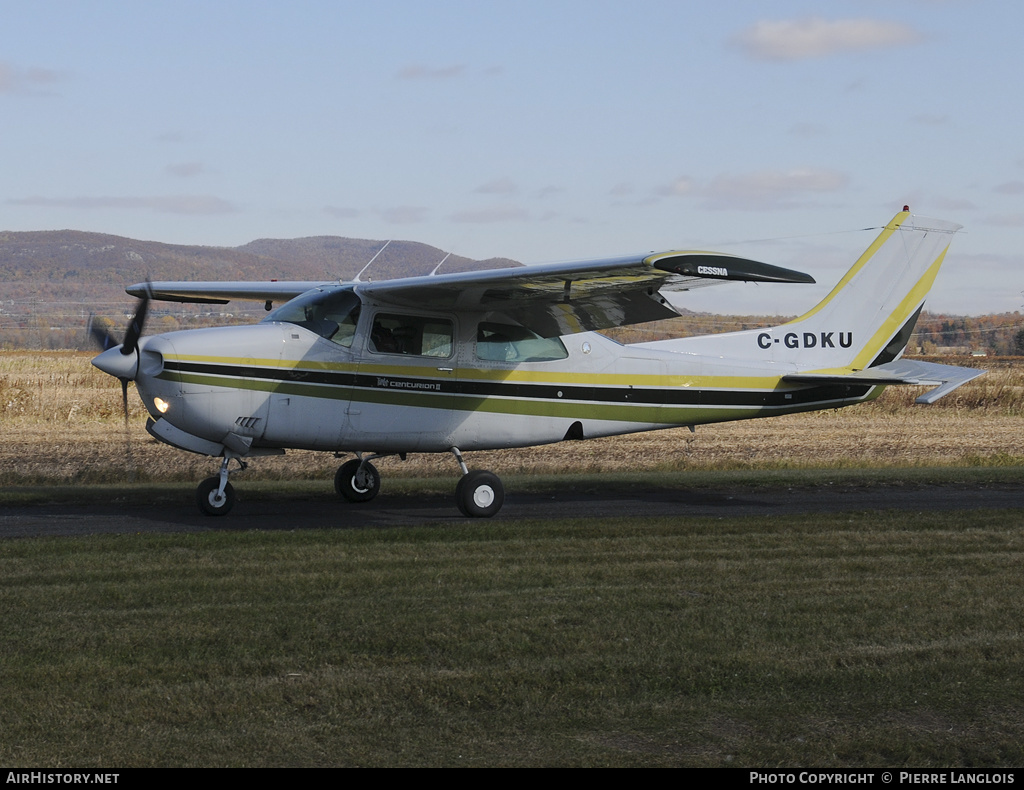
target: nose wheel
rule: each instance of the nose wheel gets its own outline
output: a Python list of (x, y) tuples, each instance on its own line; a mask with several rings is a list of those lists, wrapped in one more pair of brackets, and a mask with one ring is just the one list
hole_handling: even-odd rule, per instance
[(236, 499), (234, 489), (228, 481), (230, 459), (235, 458), (239, 465), (240, 471), (246, 469), (247, 464), (234, 454), (225, 454), (218, 476), (208, 478), (201, 482), (196, 490), (196, 503), (202, 513), (208, 516), (222, 516), (227, 514), (234, 506)]
[(206, 516), (224, 516), (233, 508), (236, 498), (234, 490), (230, 483), (225, 484), (223, 491), (220, 490), (220, 477), (210, 477), (200, 483), (196, 491), (196, 501), (199, 508)]

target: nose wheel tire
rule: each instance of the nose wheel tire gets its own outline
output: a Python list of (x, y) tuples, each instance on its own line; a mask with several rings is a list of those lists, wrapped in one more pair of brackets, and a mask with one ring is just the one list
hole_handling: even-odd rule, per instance
[(456, 499), (459, 510), (467, 517), (481, 518), (492, 517), (501, 509), (504, 499), (504, 490), (500, 479), (494, 474), (488, 471), (476, 470), (466, 474), (459, 480), (456, 490)]
[(197, 505), (204, 514), (210, 516), (224, 516), (233, 508), (236, 499), (234, 489), (230, 483), (226, 484), (223, 495), (218, 496), (220, 478), (215, 476), (206, 479), (197, 487), (196, 494)]
[(367, 502), (375, 498), (379, 492), (381, 479), (377, 469), (370, 462), (362, 463), (356, 458), (342, 465), (338, 470), (335, 476), (335, 489), (339, 495), (350, 502), (358, 503)]

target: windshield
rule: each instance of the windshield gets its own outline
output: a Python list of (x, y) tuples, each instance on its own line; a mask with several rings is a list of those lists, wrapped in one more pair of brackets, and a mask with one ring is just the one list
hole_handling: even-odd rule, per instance
[(269, 314), (262, 322), (286, 322), (300, 326), (340, 345), (350, 347), (354, 337), (360, 311), (360, 301), (351, 288), (338, 288), (336, 289), (317, 289), (295, 298)]

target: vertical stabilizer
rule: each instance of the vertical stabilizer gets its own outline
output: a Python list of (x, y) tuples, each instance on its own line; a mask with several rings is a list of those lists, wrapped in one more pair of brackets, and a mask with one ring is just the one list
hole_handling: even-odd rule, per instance
[(903, 353), (954, 234), (961, 226), (950, 222), (914, 216), (903, 210), (885, 228), (825, 298), (811, 310), (793, 321), (776, 327), (649, 344), (666, 350), (743, 357), (785, 364), (801, 371), (849, 371), (866, 369), (898, 359)]

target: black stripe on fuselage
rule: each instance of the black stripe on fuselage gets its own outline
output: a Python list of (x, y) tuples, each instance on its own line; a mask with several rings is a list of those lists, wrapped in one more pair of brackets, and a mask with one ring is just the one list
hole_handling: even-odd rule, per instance
[(862, 398), (871, 389), (871, 385), (830, 385), (780, 390), (726, 390), (689, 387), (665, 388), (527, 383), (500, 381), (479, 381), (394, 375), (381, 373), (363, 373), (173, 361), (166, 360), (165, 371), (286, 383), (315, 384), (362, 390), (392, 390), (399, 388), (409, 392), (420, 390), (453, 395), (522, 399), (672, 406), (694, 405), (787, 407), (825, 401), (837, 401)]

